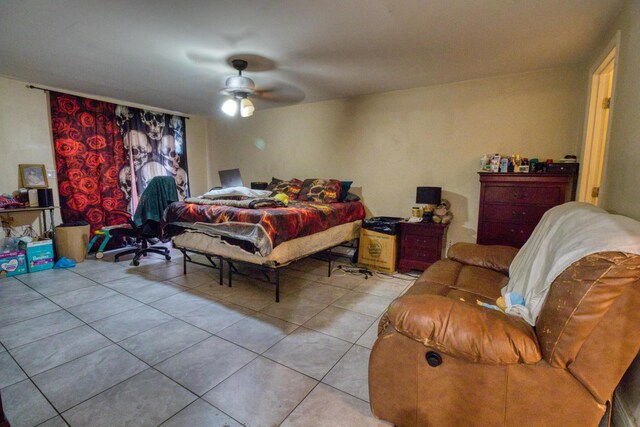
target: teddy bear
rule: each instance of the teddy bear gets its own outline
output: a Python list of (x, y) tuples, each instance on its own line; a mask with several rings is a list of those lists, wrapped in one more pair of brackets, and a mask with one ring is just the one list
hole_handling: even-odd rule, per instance
[(454, 215), (450, 211), (450, 207), (451, 205), (449, 201), (445, 199), (442, 199), (441, 204), (436, 207), (434, 211), (434, 214), (432, 219), (434, 223), (439, 224), (439, 223), (446, 224), (450, 223)]

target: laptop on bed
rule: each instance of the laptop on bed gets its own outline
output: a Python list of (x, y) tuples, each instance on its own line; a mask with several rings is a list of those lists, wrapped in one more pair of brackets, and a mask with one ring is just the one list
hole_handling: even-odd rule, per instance
[(225, 170), (219, 171), (219, 175), (222, 188), (237, 187), (244, 186), (242, 180), (239, 169), (235, 169)]

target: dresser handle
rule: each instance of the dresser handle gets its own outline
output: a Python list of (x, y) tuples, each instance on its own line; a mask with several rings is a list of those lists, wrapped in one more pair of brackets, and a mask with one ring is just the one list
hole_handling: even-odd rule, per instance
[(520, 216), (518, 215), (525, 216), (526, 212), (522, 211), (523, 212), (518, 212), (514, 210), (512, 210), (512, 216), (515, 217)]

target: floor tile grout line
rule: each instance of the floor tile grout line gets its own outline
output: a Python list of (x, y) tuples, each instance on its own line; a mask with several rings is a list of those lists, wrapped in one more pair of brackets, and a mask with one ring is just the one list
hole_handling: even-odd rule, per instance
[[(111, 345), (115, 345), (114, 344), (132, 356), (140, 361), (147, 366), (146, 370), (150, 368), (155, 369), (154, 367), (155, 365), (151, 365), (147, 363), (143, 360), (138, 357), (134, 354), (129, 351), (125, 348), (119, 345), (119, 344), (103, 334), (98, 330), (96, 329), (91, 325), (72, 313), (61, 307), (56, 303), (52, 301), (46, 296), (42, 294), (35, 289), (31, 288), (30, 286), (23, 282), (22, 281), (23, 284), (41, 295), (59, 307), (60, 307), (60, 310), (57, 310), (53, 313), (60, 311), (64, 311), (74, 317), (81, 322), (82, 322), (82, 325), (77, 326), (76, 328), (72, 328), (66, 331), (63, 331), (56, 334), (50, 335), (46, 337), (40, 338), (45, 339), (68, 331), (71, 330), (84, 326), (86, 326), (90, 328), (97, 333), (105, 338), (113, 344), (109, 344)], [(13, 356), (9, 351), (7, 348), (7, 352), (14, 361), (16, 364), (22, 371), (26, 376), (29, 381), (33, 384), (40, 393), (47, 401), (60, 417), (66, 422), (66, 419), (58, 409), (40, 389), (35, 382), (31, 376), (29, 376), (23, 368)], [(97, 349), (97, 350), (82, 356), (77, 357), (72, 360), (66, 362), (34, 375), (35, 376), (67, 364), (93, 353), (109, 346), (105, 346), (100, 349)], [(110, 387), (91, 397), (69, 408), (64, 411), (65, 412), (76, 406), (77, 406), (94, 397), (113, 387), (115, 387), (115, 385), (111, 387)], [(210, 337), (214, 335), (207, 331), (202, 330), (205, 332), (210, 335), (209, 336), (198, 342), (184, 349), (180, 352), (175, 354), (177, 355), (188, 348), (190, 348), (205, 340), (210, 338)], [(141, 302), (141, 305), (142, 304), (155, 309), (155, 307), (153, 307), (146, 303)], [(134, 375), (118, 383), (117, 385), (125, 381), (130, 378), (131, 378), (136, 375)], [(30, 343), (23, 344), (26, 345), (30, 344), (34, 342), (40, 341), (40, 339), (33, 341)], [(161, 373), (161, 374), (175, 382), (174, 380), (165, 375)], [(172, 316), (168, 313), (162, 312), (166, 314), (176, 319), (174, 316)], [(165, 359), (162, 361), (167, 360), (174, 356), (172, 356)], [(189, 392), (193, 393), (192, 391), (187, 389)], [(37, 318), (42, 316), (38, 316), (34, 318)], [(186, 389), (184, 386), (180, 385), (182, 387)], [(117, 292), (119, 291), (115, 290), (113, 291)], [(127, 311), (131, 311), (129, 310), (125, 310), (125, 312)], [(31, 319), (26, 319), (28, 320), (32, 320), (33, 318)], [(194, 325), (190, 325), (195, 327), (197, 327)], [(148, 330), (153, 329), (152, 327)], [(158, 362), (157, 364), (161, 363), (162, 362)], [(157, 326), (155, 327), (159, 326), (161, 325), (155, 325)], [(135, 308), (139, 308), (141, 307), (137, 307)], [(183, 319), (179, 319), (177, 320), (181, 320)], [(217, 337), (221, 339), (223, 338)], [(194, 393), (196, 396), (198, 395)], [(45, 420), (45, 422), (47, 421), (49, 420)], [(51, 418), (55, 418), (55, 415), (54, 417)], [(4, 344), (3, 347), (5, 347)], [(256, 354), (255, 351), (254, 354)], [(143, 371), (140, 372), (144, 372), (144, 370)], [(122, 313), (117, 313), (120, 314)], [(102, 319), (97, 319), (100, 320)], [(187, 323), (189, 322), (184, 322)]]
[[(226, 329), (235, 325), (239, 322), (246, 319), (248, 317), (246, 316), (230, 325), (217, 332), (212, 334), (211, 332), (204, 330), (182, 319), (164, 311), (150, 305), (152, 303), (163, 300), (164, 299), (169, 298), (173, 295), (171, 295), (164, 298), (160, 298), (160, 299), (154, 301), (144, 302), (137, 300), (138, 301), (145, 306), (152, 308), (170, 316), (173, 319), (179, 320), (184, 322), (205, 332), (210, 336), (184, 349), (180, 352), (168, 358), (163, 360), (163, 361), (175, 356), (190, 348), (194, 345), (196, 345), (201, 342), (211, 337), (211, 336), (215, 336), (220, 339), (222, 339), (247, 350), (257, 355), (251, 360), (253, 361), (258, 357), (262, 356), (271, 361), (288, 369), (292, 369), (294, 371), (298, 372), (298, 371), (279, 362), (275, 361), (274, 361), (263, 355), (266, 352), (271, 348), (277, 344), (302, 326), (309, 330), (320, 333), (329, 337), (335, 338), (345, 342), (348, 342), (350, 345), (349, 349), (342, 355), (338, 361), (333, 364), (333, 365), (322, 378), (321, 380), (318, 380), (307, 375), (303, 373), (300, 373), (300, 374), (312, 379), (314, 381), (316, 381), (316, 385), (313, 388), (296, 406), (292, 411), (288, 413), (286, 417), (284, 419), (288, 418), (289, 416), (306, 397), (316, 388), (317, 388), (317, 385), (321, 383), (326, 385), (341, 392), (345, 393), (354, 397), (362, 401), (364, 401), (356, 396), (354, 396), (347, 392), (343, 391), (323, 382), (323, 381), (330, 371), (335, 368), (336, 365), (340, 363), (346, 355), (353, 347), (357, 345), (362, 348), (367, 348), (365, 347), (360, 345), (352, 342), (350, 342), (340, 338), (332, 336), (333, 335), (326, 334), (320, 331), (316, 331), (303, 325), (298, 325), (294, 323), (291, 324), (296, 326), (296, 328), (292, 332), (286, 335), (279, 340), (270, 347), (263, 352), (261, 353), (257, 353), (238, 344), (234, 343), (219, 336), (217, 334)], [(245, 307), (239, 306), (245, 309), (250, 311), (253, 312), (247, 316), (251, 316), (253, 313), (254, 315), (259, 313), (259, 314), (276, 319), (286, 322), (291, 323), (286, 320), (278, 318), (274, 316), (270, 316), (269, 314), (264, 313), (259, 310), (254, 310), (247, 307)], [(237, 370), (232, 373), (222, 381), (218, 384), (212, 388), (212, 389), (216, 387), (229, 378), (234, 375), (241, 369), (245, 366), (249, 364), (247, 363)], [(198, 400), (202, 397), (198, 397), (197, 399), (191, 402), (191, 403), (180, 410), (163, 422), (163, 423), (170, 419), (179, 413), (191, 404)], [(114, 344), (131, 354), (130, 352), (129, 352), (121, 346), (118, 343), (125, 340), (121, 340), (117, 342), (116, 342), (105, 336), (105, 338)], [(77, 319), (79, 320), (85, 325), (89, 326), (91, 329), (96, 331), (96, 332), (102, 336), (104, 336), (102, 333), (94, 328), (89, 324), (81, 319)], [(94, 281), (98, 284), (106, 287), (119, 294), (129, 297), (129, 296), (118, 291), (110, 288), (109, 287), (104, 285), (104, 283), (101, 283)], [(155, 280), (159, 282), (164, 282), (168, 281), (173, 280), (179, 277), (184, 276), (184, 274), (183, 274), (170, 279), (164, 280), (159, 280), (154, 278), (151, 280)], [(181, 285), (175, 284), (173, 284), (184, 288), (188, 288), (182, 290), (174, 295), (175, 295), (179, 293), (187, 292), (193, 288), (189, 287), (185, 287)], [(158, 363), (154, 365), (150, 365), (145, 362), (142, 360), (143, 364), (144, 362), (148, 367), (145, 371), (149, 369), (149, 368), (153, 369), (158, 372), (156, 368), (154, 367), (158, 364), (163, 362), (158, 362)], [(42, 294), (36, 290), (32, 288), (27, 284), (23, 282), (22, 283), (39, 294), (46, 298), (50, 300), (49, 297)], [(371, 317), (375, 317), (364, 313), (355, 312), (355, 311), (347, 309), (340, 307), (338, 307), (338, 308), (356, 313), (362, 314)], [(333, 302), (328, 305), (315, 315), (312, 318), (316, 316), (327, 309), (328, 307), (333, 306)], [(362, 333), (358, 339), (359, 340), (366, 332), (371, 326), (370, 324), (369, 327)], [(175, 382), (173, 379), (161, 372), (160, 373), (160, 374), (168, 378), (172, 381)], [(316, 282), (320, 284), (321, 285), (330, 286), (332, 285), (320, 282)], [(137, 334), (133, 335), (132, 336), (132, 337), (141, 333), (145, 332), (153, 328), (151, 328), (144, 331), (142, 331)], [(352, 292), (354, 292), (353, 289), (346, 289), (347, 293)], [(179, 385), (192, 393), (193, 393), (192, 391), (177, 383)], [(114, 316), (118, 314), (122, 314), (123, 312), (119, 313), (110, 316), (105, 317), (108, 318)], [(96, 396), (104, 392), (105, 391), (110, 389), (111, 387), (97, 394)], [(60, 414), (60, 416), (64, 419), (57, 409), (52, 405), (56, 411)], [(137, 307), (130, 310), (125, 310), (125, 312), (133, 310), (141, 307)], [(77, 318), (78, 317), (72, 314), (74, 313), (69, 313), (73, 316)], [(222, 300), (228, 303), (231, 301), (227, 301), (224, 299)], [(203, 394), (203, 396), (210, 391), (210, 390)], [(157, 327), (161, 325), (159, 325), (155, 325), (154, 328)], [(366, 292), (358, 292), (361, 293), (367, 294)], [(27, 375), (28, 378), (33, 382), (29, 376)], [(194, 273), (201, 270), (197, 270), (192, 273)], [(75, 274), (82, 276), (81, 274), (77, 273)], [(103, 298), (101, 298), (93, 301), (97, 301), (99, 300)], [(67, 311), (67, 310), (61, 307), (61, 309)], [(205, 401), (207, 404), (211, 404), (209, 402)], [(132, 356), (133, 356), (137, 358), (133, 353)], [(131, 337), (128, 337), (124, 339), (131, 338)], [(57, 304), (52, 301), (54, 304), (59, 305)], [(49, 337), (46, 337), (42, 339), (45, 339)], [(234, 418), (230, 416), (230, 418), (234, 419)], [(129, 298), (136, 299), (132, 297), (131, 297)], [(81, 325), (77, 327), (84, 326), (82, 325)], [(62, 333), (66, 332), (67, 331), (63, 331)], [(128, 379), (129, 379), (133, 377), (129, 377)], [(80, 404), (84, 402), (84, 401), (80, 403), (78, 404)], [(229, 415), (225, 413), (228, 417)], [(95, 396), (92, 396), (92, 398), (95, 397)], [(346, 288), (342, 288), (340, 289), (344, 289)], [(373, 295), (375, 294), (371, 294), (369, 295)], [(197, 396), (199, 396), (198, 395), (194, 393)], [(307, 321), (310, 320), (309, 318)], [(138, 358), (140, 361), (141, 359)], [(223, 412), (224, 414), (224, 411), (220, 411)], [(198, 285), (201, 286), (203, 285)], [(103, 319), (98, 319), (101, 320)], [(162, 322), (165, 323), (167, 322)], [(71, 328), (74, 329), (76, 328)], [(58, 334), (53, 334), (56, 335)]]
[(176, 380), (171, 377), (167, 374), (160, 371), (161, 373), (169, 378), (190, 392), (201, 398), (215, 388), (224, 382), (245, 367), (261, 356), (261, 355), (254, 352), (251, 352), (256, 356), (243, 365), (234, 370), (233, 372), (225, 377), (215, 385), (207, 390), (201, 395), (190, 389), (185, 385), (181, 384)]
[[(61, 412), (57, 408), (49, 399), (45, 394), (35, 382), (32, 377), (28, 374), (11, 353), (7, 349), (7, 353), (18, 367), (23, 372), (26, 377), (27, 378), (5, 387), (6, 388), (25, 381), (29, 381), (36, 389), (40, 394), (47, 402), (56, 413), (56, 415), (43, 421), (44, 422), (48, 421), (58, 416), (62, 417)], [(64, 418), (62, 419), (66, 422)]]
[[(64, 418), (63, 414), (106, 392), (137, 376), (149, 370), (154, 370), (160, 374), (173, 382), (175, 382), (174, 380), (168, 377), (161, 372), (158, 371), (151, 366), (145, 363), (147, 367), (139, 372), (138, 372), (99, 392), (81, 401), (66, 409), (60, 414), (66, 422), (66, 418)], [(184, 387), (180, 385), (180, 387), (186, 390), (190, 393), (195, 394)], [(196, 394), (196, 398), (194, 401), (198, 399)], [(54, 407), (56, 410), (58, 409)]]
[[(6, 327), (18, 324), (24, 322), (32, 320), (49, 315), (58, 312), (65, 309), (59, 306), (59, 310), (55, 310), (47, 313), (37, 315), (37, 316), (32, 317), (24, 319), (14, 322), (6, 324), (1, 326), (0, 329), (2, 329)], [(53, 303), (53, 301), (49, 300), (49, 301)], [(43, 298), (48, 300), (48, 298)]]
[(284, 423), (289, 417), (306, 399), (320, 384), (331, 388), (342, 393), (346, 394), (359, 400), (370, 406), (370, 403), (354, 395), (343, 390), (341, 390), (329, 384), (325, 383), (319, 380), (316, 385), (305, 396), (287, 415), (280, 424)]
[[(32, 375), (26, 374), (30, 378), (34, 377), (71, 362), (76, 360), (82, 357), (92, 354), (109, 346), (116, 343), (111, 342), (111, 344), (106, 345), (103, 347), (98, 348), (88, 353), (74, 358), (42, 371)], [(87, 326), (91, 328), (88, 324), (85, 323), (83, 324), (68, 330), (57, 333), (23, 345), (23, 346), (17, 347), (11, 350), (16, 350), (24, 346), (28, 345), (53, 337)], [(15, 362), (22, 368), (22, 366), (19, 362)], [(108, 339), (101, 334), (100, 335)]]
[[(135, 307), (125, 311), (108, 316), (104, 318), (98, 319), (94, 321), (90, 322), (86, 322), (68, 310), (60, 306), (56, 303), (48, 298), (48, 297), (43, 295), (43, 297), (47, 299), (59, 307), (77, 319), (89, 326), (94, 330), (104, 336), (111, 341), (117, 344), (118, 343), (114, 341), (107, 337), (98, 330), (92, 327), (90, 324), (98, 321), (124, 313), (128, 312), (129, 311), (134, 310), (141, 307)], [(171, 314), (150, 305), (152, 303), (160, 301), (164, 299), (169, 298), (174, 295), (184, 292), (187, 290), (183, 290), (185, 291), (178, 292), (175, 294), (153, 301), (148, 302), (148, 303), (137, 300), (135, 300), (146, 306), (157, 310), (176, 319), (180, 320), (207, 333), (218, 336), (216, 334), (222, 331), (217, 331), (216, 333), (212, 333), (203, 329), (180, 318), (172, 315)], [(328, 308), (329, 307), (334, 305), (330, 304), (317, 313), (309, 319), (306, 320), (305, 323), (307, 322)], [(354, 344), (350, 342), (341, 338), (332, 336), (332, 335), (324, 333), (320, 331), (316, 331), (324, 335), (342, 340), (343, 341)], [(129, 296), (107, 286), (109, 289), (119, 294), (129, 298), (136, 299), (134, 298)], [(121, 341), (130, 338), (139, 334), (145, 332), (158, 326), (160, 325), (157, 325), (145, 331), (142, 331), (138, 333), (119, 341)], [(365, 316), (374, 317), (363, 313), (356, 312), (352, 310), (346, 309), (341, 307), (333, 306), (344, 310), (345, 310), (360, 314), (367, 315)], [(247, 309), (252, 311), (258, 313), (266, 314), (268, 317), (269, 315), (260, 311), (250, 309), (246, 307), (242, 307), (243, 309)], [(26, 319), (25, 321), (34, 319), (52, 313), (48, 313), (41, 316), (37, 316), (33, 318), (29, 319)], [(232, 324), (227, 327), (230, 327), (243, 320), (245, 319), (243, 318)], [(101, 300), (108, 297), (103, 297), (96, 300), (88, 302), (87, 303), (89, 303)], [(76, 304), (78, 305), (67, 307), (70, 308), (75, 307), (80, 305), (87, 304), (85, 303), (81, 303), (83, 304)], [(297, 330), (300, 326), (304, 326), (304, 322), (302, 325), (296, 325), (299, 327), (295, 329)], [(315, 330), (311, 328), (305, 327), (305, 329), (311, 330)], [(360, 339), (365, 332), (366, 334), (366, 329), (365, 331), (358, 339)], [(269, 350), (273, 346), (272, 346), (264, 352)], [(66, 331), (62, 331), (64, 332), (59, 332), (61, 333), (68, 332)], [(45, 337), (41, 339), (45, 339), (49, 337)], [(40, 341), (38, 340), (34, 341), (31, 342), (33, 342)], [(26, 345), (31, 343), (27, 343), (23, 345)], [(37, 290), (33, 290), (35, 291), (39, 293)], [(287, 320), (281, 319), (279, 319), (285, 321)], [(233, 344), (237, 345), (239, 344), (236, 344), (232, 342)], [(59, 311), (61, 310), (57, 310), (55, 312)], [(220, 338), (224, 339), (225, 338), (219, 337)], [(270, 317), (274, 317), (276, 316), (272, 316)], [(17, 322), (15, 323), (19, 323), (21, 322)], [(369, 325), (368, 329), (371, 325)], [(290, 335), (289, 333), (287, 336)], [(151, 286), (153, 285), (148, 285)], [(69, 291), (72, 292), (74, 291)], [(288, 322), (291, 323), (293, 322)], [(76, 328), (71, 328), (74, 329)], [(56, 335), (58, 334), (53, 334)]]
[[(271, 359), (263, 355), (259, 355), (250, 361), (234, 372), (234, 374), (245, 368), (259, 358), (262, 357), (268, 361), (274, 363), (278, 365), (294, 372), (308, 378), (316, 383), (312, 389), (299, 401), (296, 407), (316, 388), (320, 381), (312, 377), (307, 374), (285, 365), (277, 361)], [(230, 379), (232, 375), (230, 375), (211, 389), (204, 393), (202, 399), (206, 402), (217, 408), (223, 412), (221, 409), (214, 405), (204, 398), (204, 396)], [(277, 425), (280, 425), (290, 414), (293, 410), (285, 416), (285, 418)], [(232, 417), (234, 420), (238, 421), (242, 425), (246, 425), (241, 422)]]
[[(39, 294), (45, 299), (46, 299), (61, 309), (55, 311), (19, 321), (2, 326), (3, 329), (6, 326), (14, 325), (20, 323), (32, 320), (51, 314), (56, 313), (59, 311), (64, 311), (83, 323), (88, 326), (90, 326), (89, 323), (96, 322), (105, 319), (134, 310), (140, 308), (140, 306), (136, 307), (117, 313), (95, 320), (91, 322), (87, 322), (77, 316), (73, 313), (68, 310), (70, 308), (76, 307), (80, 305), (91, 303), (110, 297), (111, 296), (102, 297), (98, 298), (98, 299), (78, 304), (65, 308), (61, 306), (57, 303), (46, 296), (42, 294)], [(35, 340), (21, 345), (15, 348), (21, 347), (62, 333), (70, 331), (69, 330), (63, 331)], [(132, 298), (116, 290), (107, 287), (107, 288), (120, 295), (130, 298)], [(146, 303), (136, 300), (138, 302), (151, 308), (155, 309), (155, 308)], [(92, 329), (104, 336), (103, 334), (102, 334), (94, 328)], [(167, 313), (163, 312), (163, 314), (171, 315)], [(36, 289), (34, 291), (39, 293)]]
[(195, 403), (200, 400), (205, 404), (210, 406), (228, 417), (240, 425), (245, 425), (237, 419), (233, 417), (229, 414), (223, 411), (219, 408), (201, 397), (198, 398), (165, 420), (160, 424), (156, 427), (160, 427), (168, 422), (177, 416), (182, 412)]

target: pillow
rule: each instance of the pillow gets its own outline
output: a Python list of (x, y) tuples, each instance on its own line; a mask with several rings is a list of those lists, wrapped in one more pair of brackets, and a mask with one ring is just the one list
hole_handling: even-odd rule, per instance
[(281, 193), (286, 194), (291, 201), (297, 199), (302, 187), (303, 182), (295, 178), (288, 181), (280, 180), (274, 178), (271, 184), (266, 188), (269, 189), (276, 179), (278, 182), (270, 189), (271, 193), (271, 197)]
[(360, 197), (353, 193), (349, 192), (346, 196), (345, 195), (344, 202), (353, 202), (362, 200), (360, 198)]
[(300, 193), (299, 200), (304, 201), (310, 201), (324, 203), (334, 203), (339, 201), (341, 190), (341, 184), (339, 180), (333, 179), (306, 179), (303, 184)]
[(273, 177), (272, 176), (272, 180), (268, 185), (266, 189), (266, 190), (273, 191), (273, 190), (277, 185), (283, 181), (283, 180)]
[(340, 196), (338, 201), (340, 202), (344, 202), (347, 195), (351, 186), (353, 183), (353, 181), (341, 181), (341, 189)]
[(245, 187), (227, 187), (229, 188), (218, 189), (212, 190), (204, 194), (202, 197), (209, 199), (218, 199), (224, 197), (237, 197), (237, 196), (254, 198), (255, 197), (265, 197), (269, 196), (272, 192), (265, 190), (256, 190)]

